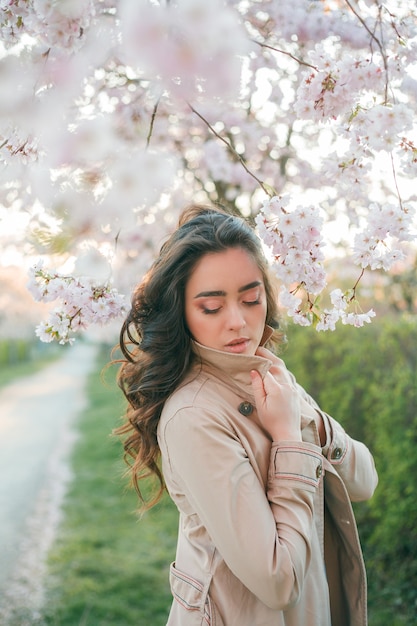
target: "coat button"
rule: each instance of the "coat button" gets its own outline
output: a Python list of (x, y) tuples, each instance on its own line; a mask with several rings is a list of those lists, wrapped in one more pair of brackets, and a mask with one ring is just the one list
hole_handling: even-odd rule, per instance
[(248, 401), (244, 401), (239, 405), (238, 409), (241, 414), (245, 416), (249, 416), (252, 414), (253, 410), (253, 405), (249, 402)]
[(321, 463), (317, 466), (316, 471), (316, 477), (319, 479), (321, 476), (323, 472), (322, 464)]
[(341, 458), (342, 456), (343, 451), (340, 447), (336, 447), (333, 451), (331, 457), (332, 459), (337, 460)]

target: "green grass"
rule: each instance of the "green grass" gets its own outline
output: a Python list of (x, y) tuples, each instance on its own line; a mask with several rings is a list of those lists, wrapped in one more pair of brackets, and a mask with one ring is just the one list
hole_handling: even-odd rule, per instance
[(123, 412), (121, 393), (111, 381), (115, 373), (110, 369), (106, 375), (107, 385), (103, 384), (99, 374), (104, 362), (100, 362), (96, 372), (91, 375), (88, 382), (89, 406), (79, 420), (80, 437), (73, 453), (72, 464), (74, 475), (65, 503), (64, 518), (58, 537), (50, 554), (47, 599), (42, 622), (49, 626), (162, 626), (166, 624), (171, 598), (168, 582), (169, 562), (174, 559), (177, 530), (177, 512), (167, 497), (140, 519), (136, 513), (138, 502), (135, 491), (126, 489), (126, 478), (121, 477), (126, 465), (121, 460), (121, 443), (109, 435)]

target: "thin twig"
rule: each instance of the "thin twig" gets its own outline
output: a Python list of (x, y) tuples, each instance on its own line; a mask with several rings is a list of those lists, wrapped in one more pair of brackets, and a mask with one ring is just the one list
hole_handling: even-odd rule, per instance
[(398, 183), (396, 171), (394, 163), (393, 155), (394, 154), (390, 153), (391, 162), (393, 177), (396, 190), (398, 199), (401, 209), (403, 209), (403, 205)]
[(299, 64), (314, 69), (315, 71), (319, 71), (317, 67), (306, 62), (296, 57), (290, 53), (286, 51), (279, 49), (276, 48), (268, 44), (263, 43), (255, 40), (253, 40), (253, 42), (264, 48), (266, 48), (276, 52), (287, 56), (294, 60)]
[(362, 17), (351, 4), (350, 0), (345, 0), (345, 1), (349, 8), (359, 21), (371, 37), (373, 41), (377, 44), (383, 60), (384, 69), (386, 73), (385, 90), (385, 102), (389, 101), (388, 100), (388, 88), (389, 84), (388, 71), (388, 64), (386, 54), (383, 46), (379, 38), (375, 34), (368, 26), (365, 21)]
[(160, 96), (154, 106), (151, 118), (149, 130), (146, 141), (146, 148), (150, 147), (149, 146), (153, 131), (154, 125), (155, 120), (160, 100)]
[(353, 293), (353, 294), (349, 300), (349, 302), (351, 302), (356, 299), (356, 291), (359, 283), (363, 276), (365, 272), (365, 268), (362, 268), (361, 272), (352, 289)]
[(231, 152), (238, 160), (241, 164), (247, 173), (257, 182), (266, 194), (271, 197), (271, 192), (272, 190), (249, 169), (245, 161), (229, 141), (219, 134), (209, 122), (188, 102), (188, 105), (193, 113), (199, 117), (214, 135), (224, 143)]

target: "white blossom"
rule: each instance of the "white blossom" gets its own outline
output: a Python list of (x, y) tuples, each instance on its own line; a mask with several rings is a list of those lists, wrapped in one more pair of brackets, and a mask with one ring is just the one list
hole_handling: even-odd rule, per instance
[(257, 219), (257, 225), (262, 225), (263, 233), (267, 232), (266, 242), (270, 247), (274, 256), (273, 268), (280, 279), (286, 286), (294, 282), (303, 284), (307, 292), (318, 293), (323, 289), (326, 283), (325, 273), (321, 263), (324, 257), (322, 251), (323, 242), (321, 233), (322, 219), (318, 207), (303, 207), (299, 206), (293, 209), (288, 209), (288, 201), (285, 197), (283, 203), (279, 197), (273, 197), (269, 202), (265, 201)]
[(331, 310), (325, 310), (320, 317), (320, 319), (316, 326), (316, 331), (325, 331), (329, 330), (334, 331), (336, 328), (336, 324), (342, 316), (341, 310), (335, 308)]
[[(0, 216), (20, 212), (26, 225), (26, 237), (17, 232), (12, 245), (25, 258), (37, 251), (59, 268), (74, 260), (74, 271), (52, 272), (39, 266), (30, 273), (29, 287), (36, 300), (59, 303), (53, 320), (37, 328), (41, 337), (71, 343), (74, 334), (121, 311), (120, 293), (128, 293), (149, 267), (163, 239), (173, 230), (180, 207), (193, 202), (226, 204), (254, 220), (282, 287), (281, 304), (296, 323), (316, 325), (317, 330), (333, 330), (339, 322), (361, 325), (373, 316), (361, 312), (359, 287), (364, 273), (396, 271), (415, 248), (417, 195), (413, 186), (417, 175), (416, 81), (417, 13), (414, 3), (402, 1), (383, 11), (377, 2), (356, 3), (354, 13), (347, 3), (292, 1), (290, 12), (286, 3), (267, 0), (170, 0), (0, 0)], [(331, 226), (338, 224), (346, 255), (340, 277), (332, 277), (332, 293), (327, 292), (327, 263), (332, 254)], [(353, 270), (358, 280), (346, 289), (345, 270)], [(10, 240), (0, 229), (0, 244), (6, 255)], [(95, 260), (93, 251), (105, 251), (106, 261)]]
[(38, 263), (30, 269), (30, 279), (28, 287), (35, 298), (46, 301), (61, 300), (60, 305), (52, 310), (47, 321), (42, 322), (37, 328), (36, 333), (41, 340), (48, 342), (57, 340), (61, 343), (72, 343), (74, 339), (73, 334), (85, 329), (92, 324), (104, 324), (122, 315), (126, 312), (125, 298), (108, 284), (97, 284), (89, 278), (68, 276), (62, 275), (44, 270), (42, 264)]
[(168, 90), (190, 98), (201, 90), (212, 96), (238, 95), (240, 85), (241, 55), (246, 54), (253, 48), (235, 12), (220, 0), (201, 2), (197, 0), (183, 0), (171, 3), (167, 11), (165, 6), (152, 3), (147, 0), (138, 0), (134, 3), (129, 0), (120, 0), (120, 12), (123, 25), (123, 48), (127, 61), (132, 64), (137, 64), (144, 75), (159, 76)]
[(370, 323), (372, 318), (376, 315), (372, 308), (366, 313), (356, 313), (352, 312), (347, 314), (342, 317), (343, 324), (348, 325), (352, 325), (356, 327), (362, 327), (366, 323)]

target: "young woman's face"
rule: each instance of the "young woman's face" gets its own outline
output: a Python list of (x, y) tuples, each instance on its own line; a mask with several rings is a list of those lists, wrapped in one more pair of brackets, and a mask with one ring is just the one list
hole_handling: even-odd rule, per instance
[(231, 353), (250, 355), (254, 355), (263, 335), (267, 309), (265, 289), (262, 273), (253, 258), (242, 248), (230, 248), (223, 252), (205, 254), (198, 262), (186, 285), (185, 294), (185, 315), (188, 328), (193, 338), (204, 346)]

